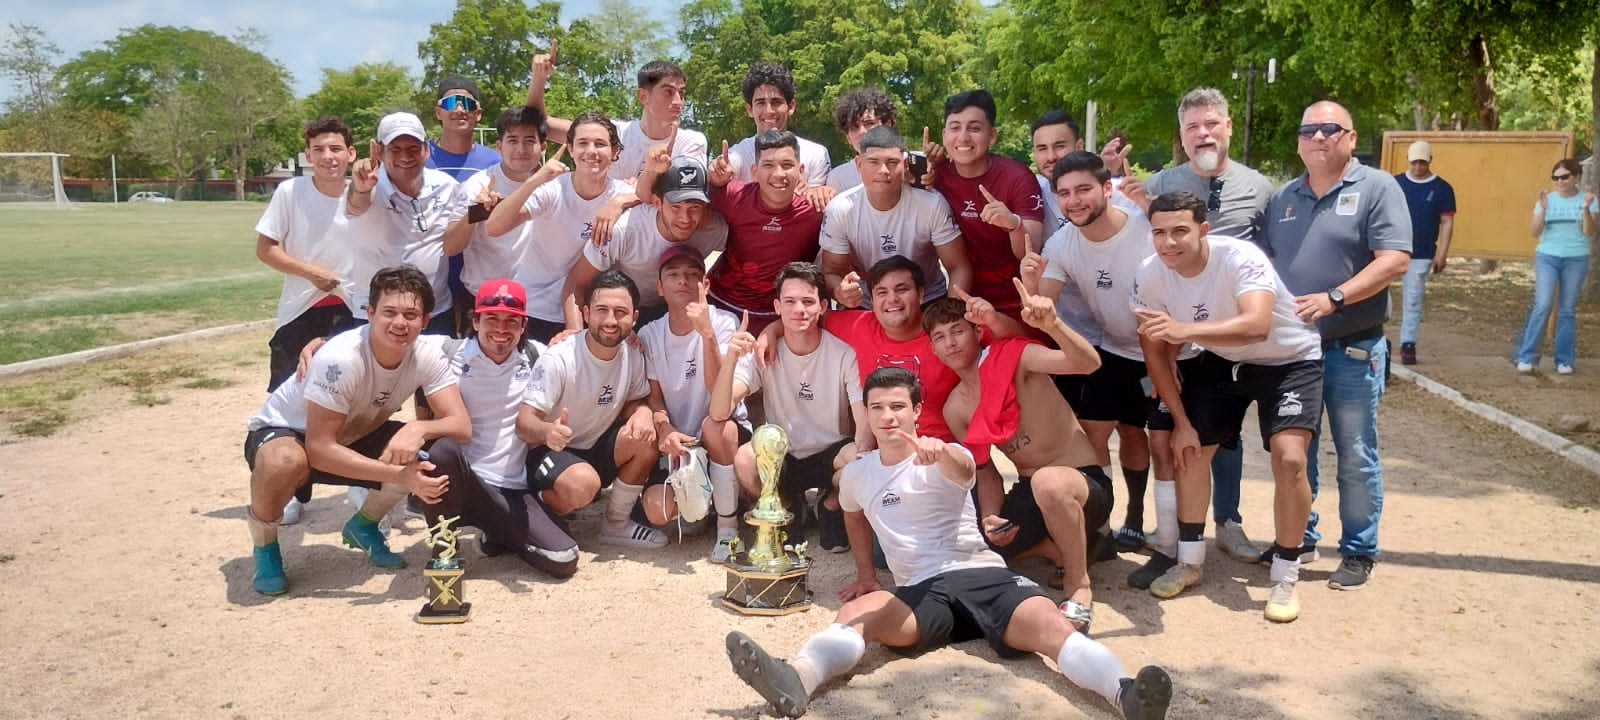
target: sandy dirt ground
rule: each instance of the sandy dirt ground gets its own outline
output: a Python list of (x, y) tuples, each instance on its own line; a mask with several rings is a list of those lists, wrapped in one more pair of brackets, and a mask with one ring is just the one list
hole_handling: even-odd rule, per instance
[[(782, 619), (742, 617), (717, 605), (725, 573), (704, 560), (705, 535), (657, 552), (618, 551), (594, 543), (599, 507), (580, 512), (574, 524), (584, 551), (578, 576), (562, 583), (540, 576), (513, 557), (484, 558), (465, 541), (473, 619), (462, 626), (422, 626), (410, 619), (422, 603), (422, 522), (399, 521), (389, 539), (411, 566), (398, 572), (375, 569), (337, 539), (349, 511), (338, 488), (319, 487), (303, 523), (282, 532), (291, 591), (273, 600), (251, 592), (249, 542), (243, 517), (248, 477), (240, 453), (244, 420), (259, 405), (264, 366), (225, 363), (213, 373), (236, 384), (224, 389), (172, 389), (169, 404), (138, 408), (108, 386), (95, 413), (44, 439), (4, 438), (0, 462), (0, 623), (7, 650), (0, 657), (0, 718), (180, 717), (757, 718), (766, 705), (733, 675), (723, 653), (724, 634), (740, 629), (785, 657), (829, 621), (852, 568), (845, 556), (819, 556), (812, 577), (817, 607)], [(1239, 564), (1212, 550), (1199, 589), (1164, 603), (1124, 586), (1124, 577), (1143, 559), (1133, 554), (1095, 566), (1095, 633), (1133, 669), (1150, 662), (1168, 667), (1177, 687), (1171, 718), (1596, 718), (1600, 711), (1600, 526), (1597, 478), (1401, 382), (1383, 404), (1382, 430), (1387, 489), (1380, 564), (1368, 589), (1341, 594), (1322, 583), (1336, 565), (1337, 491), (1325, 489), (1323, 558), (1302, 574), (1302, 619), (1281, 627), (1262, 620), (1267, 568)], [(1103, 700), (1072, 687), (1041, 658), (1001, 662), (978, 641), (905, 660), (873, 647), (855, 674), (825, 687), (809, 716), (823, 718), (1115, 718)], [(1253, 537), (1268, 537), (1271, 486), (1262, 452), (1247, 453), (1244, 514)], [(1046, 566), (1025, 564), (1024, 571), (1042, 579)], [(265, 343), (255, 335), (225, 342)]]

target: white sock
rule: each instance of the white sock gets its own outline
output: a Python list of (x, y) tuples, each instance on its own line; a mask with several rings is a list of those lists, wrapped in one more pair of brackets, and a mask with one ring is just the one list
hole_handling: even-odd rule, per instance
[(1198, 541), (1180, 541), (1177, 545), (1177, 560), (1183, 564), (1200, 566), (1205, 564), (1206, 547), (1203, 539)]
[(260, 520), (247, 505), (247, 521), (253, 544), (257, 547), (262, 547), (277, 541), (279, 525), (277, 521), (268, 522)]
[(634, 506), (640, 497), (644, 489), (643, 485), (632, 485), (617, 479), (611, 486), (609, 503), (605, 515), (606, 522), (613, 526), (622, 525), (628, 520)]
[(1155, 479), (1153, 488), (1156, 522), (1154, 546), (1156, 550), (1170, 556), (1175, 556), (1177, 551), (1179, 532), (1178, 528), (1176, 482), (1171, 480)]
[(1284, 581), (1297, 582), (1300, 566), (1298, 559), (1289, 560), (1274, 556), (1271, 566), (1269, 577), (1273, 583)]
[(716, 463), (708, 463), (708, 473), (712, 489), (713, 508), (718, 516), (717, 525), (720, 529), (737, 528), (738, 522), (736, 514), (738, 507), (738, 486), (732, 466)]
[(796, 670), (808, 695), (814, 692), (817, 686), (848, 671), (856, 665), (864, 655), (866, 646), (863, 636), (848, 625), (833, 623), (810, 638), (802, 647), (790, 664)]
[(1121, 679), (1127, 676), (1123, 666), (1113, 653), (1102, 644), (1074, 631), (1068, 637), (1057, 655), (1058, 670), (1069, 680), (1080, 687), (1100, 694), (1115, 706), (1120, 692)]

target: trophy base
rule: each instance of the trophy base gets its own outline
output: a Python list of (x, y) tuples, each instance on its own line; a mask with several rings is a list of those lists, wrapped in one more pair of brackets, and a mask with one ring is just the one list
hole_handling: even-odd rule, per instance
[(443, 611), (434, 609), (431, 603), (427, 603), (419, 610), (414, 619), (417, 623), (426, 624), (455, 624), (467, 622), (470, 618), (471, 602), (462, 603), (452, 610)]
[(731, 562), (726, 566), (727, 586), (722, 602), (725, 607), (744, 615), (778, 616), (809, 610), (812, 604), (810, 590), (806, 587), (811, 562), (795, 563), (791, 561), (786, 569), (770, 571), (746, 564)]

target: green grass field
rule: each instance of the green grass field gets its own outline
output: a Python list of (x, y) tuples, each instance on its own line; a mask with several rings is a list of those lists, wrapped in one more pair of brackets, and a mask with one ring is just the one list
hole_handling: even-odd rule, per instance
[(167, 204), (74, 204), (71, 209), (0, 205), (0, 222), (6, 229), (0, 241), (0, 357), (0, 364), (272, 316), (282, 278), (254, 258), (254, 226), (266, 205), (259, 203), (179, 203)]

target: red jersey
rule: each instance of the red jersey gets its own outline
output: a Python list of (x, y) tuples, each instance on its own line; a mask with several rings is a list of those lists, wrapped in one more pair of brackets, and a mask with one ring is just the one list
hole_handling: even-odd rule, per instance
[(980, 177), (963, 178), (947, 163), (936, 175), (934, 187), (947, 201), (952, 210), (956, 224), (965, 239), (974, 275), (972, 293), (989, 301), (997, 308), (1014, 316), (1021, 303), (1011, 279), (1019, 274), (1020, 261), (1012, 251), (1009, 231), (982, 221), (980, 214), (987, 202), (979, 188), (980, 184), (1012, 211), (1026, 220), (1042, 221), (1044, 209), (1042, 193), (1036, 177), (1021, 163), (1003, 156), (990, 155), (990, 168)]
[(804, 197), (797, 193), (788, 208), (775, 212), (769, 210), (762, 204), (757, 183), (733, 182), (723, 188), (711, 188), (712, 206), (723, 214), (728, 226), (728, 235), (725, 249), (710, 271), (710, 295), (726, 306), (750, 311), (753, 316), (774, 317), (775, 279), (784, 265), (796, 261), (815, 262), (819, 252), (819, 235), (823, 217)]
[(882, 367), (901, 367), (911, 371), (921, 381), (924, 406), (917, 423), (917, 434), (953, 442), (957, 441), (943, 416), (943, 407), (948, 396), (959, 382), (959, 377), (936, 357), (926, 333), (919, 332), (912, 340), (900, 341), (891, 339), (871, 311), (855, 310), (828, 311), (823, 318), (823, 327), (855, 348), (862, 383), (873, 370)]

